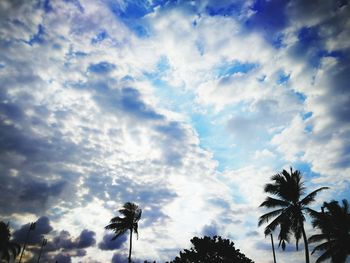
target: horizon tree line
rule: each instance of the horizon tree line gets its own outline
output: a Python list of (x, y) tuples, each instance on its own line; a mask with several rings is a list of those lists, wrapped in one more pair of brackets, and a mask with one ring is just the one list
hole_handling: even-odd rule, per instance
[[(321, 187), (308, 194), (300, 171), (290, 168), (290, 172), (285, 170), (272, 176), (271, 182), (265, 185), (264, 192), (269, 194), (260, 206), (272, 210), (259, 217), (258, 226), (268, 224), (264, 230), (265, 236), (270, 235), (274, 263), (277, 263), (273, 238), (274, 231), (278, 230), (278, 246), (285, 250), (287, 245), (294, 236), (296, 249), (299, 250), (299, 240), (303, 239), (305, 254), (305, 262), (310, 263), (308, 243), (319, 243), (312, 249), (311, 255), (316, 252), (321, 253), (314, 263), (319, 263), (329, 260), (334, 263), (345, 263), (347, 258), (350, 254), (350, 210), (348, 201), (344, 199), (341, 204), (334, 200), (323, 203), (320, 213), (308, 207), (315, 199), (318, 193), (330, 187)], [(233, 262), (228, 259), (240, 254), (234, 248), (232, 242), (215, 236), (202, 239), (195, 237), (191, 240), (194, 247), (181, 253), (173, 262), (177, 263), (184, 262), (202, 262), (203, 255), (214, 253), (205, 261), (222, 263)], [(113, 230), (115, 234), (111, 241), (115, 240), (124, 234), (129, 232), (129, 247), (128, 262), (131, 263), (133, 232), (138, 237), (138, 223), (141, 218), (142, 211), (136, 203), (126, 202), (118, 211), (121, 215), (111, 219), (105, 230)], [(11, 256), (15, 259), (20, 254), (21, 246), (12, 240), (9, 225), (0, 221), (0, 262), (10, 262)], [(305, 228), (306, 214), (311, 217), (313, 227), (318, 229), (320, 233), (315, 234), (307, 238)], [(35, 230), (35, 223), (31, 223), (28, 230), (19, 261), (20, 263), (31, 231)], [(43, 247), (47, 244), (47, 240), (43, 238), (37, 262), (39, 262)], [(225, 249), (231, 253), (219, 256), (218, 250)], [(232, 261), (236, 263), (253, 262), (242, 254), (245, 261)], [(204, 243), (207, 250), (203, 249)]]

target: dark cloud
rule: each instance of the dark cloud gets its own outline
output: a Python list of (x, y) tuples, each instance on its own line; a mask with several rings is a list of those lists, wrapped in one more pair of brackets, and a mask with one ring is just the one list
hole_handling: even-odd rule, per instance
[(155, 130), (162, 134), (166, 135), (168, 137), (176, 140), (180, 140), (184, 139), (185, 135), (185, 132), (183, 128), (179, 122), (172, 121), (166, 124), (158, 125), (155, 126)]
[(88, 71), (97, 74), (107, 74), (113, 71), (116, 67), (115, 65), (105, 61), (102, 62), (94, 64), (92, 64), (88, 67)]
[[(111, 263), (127, 263), (128, 261), (128, 255), (126, 254), (121, 254), (117, 253), (113, 255)], [(132, 256), (132, 262), (137, 263), (142, 263), (145, 261), (140, 259), (139, 259), (134, 256)]]
[(63, 263), (70, 263), (72, 262), (71, 257), (70, 255), (62, 253), (58, 253), (60, 254), (55, 255), (52, 260), (55, 262), (58, 261), (56, 262)]
[(114, 254), (112, 258), (112, 261), (110, 262), (115, 263), (127, 263), (128, 261), (128, 256), (126, 255), (118, 254)]
[(57, 249), (61, 248), (67, 250), (78, 249), (82, 249), (93, 246), (96, 242), (95, 237), (95, 232), (84, 229), (81, 233), (76, 239), (73, 239), (68, 231), (61, 231), (58, 236), (55, 237), (52, 242)]
[[(279, 241), (275, 238), (274, 237), (275, 250), (278, 251), (283, 251), (284, 253), (288, 252), (291, 253), (301, 253), (299, 252), (304, 250), (304, 249), (303, 245), (299, 245), (299, 249), (300, 250), (296, 251), (295, 244), (291, 243), (290, 244), (286, 244), (286, 250), (285, 248), (284, 252), (281, 247), (278, 247), (278, 243)], [(265, 238), (265, 241), (259, 241), (255, 243), (254, 247), (259, 250), (271, 251), (272, 250), (270, 237), (269, 236)]]
[[(95, 237), (95, 232), (86, 229), (82, 231), (77, 238), (72, 238), (68, 231), (62, 231), (52, 239), (51, 238), (55, 233), (48, 217), (42, 216), (35, 223), (35, 229), (30, 231), (28, 242), (27, 251), (31, 253), (33, 257), (30, 262), (36, 262), (37, 256), (38, 255), (43, 238), (48, 239), (47, 245), (44, 248), (45, 253), (42, 254), (42, 262), (55, 262), (56, 260), (60, 262), (71, 262), (71, 257), (83, 257), (87, 254), (85, 248), (94, 246), (96, 242)], [(26, 224), (14, 232), (13, 236), (15, 241), (21, 244), (25, 242), (30, 224)]]
[(188, 136), (185, 128), (179, 122), (171, 121), (171, 122), (159, 125), (155, 125), (154, 130), (161, 135), (157, 139), (157, 143), (160, 147), (162, 149), (163, 155), (162, 155), (164, 163), (167, 165), (175, 167), (180, 167), (182, 164), (182, 160), (185, 154), (186, 150), (184, 146), (183, 142), (187, 140)]
[(245, 236), (250, 237), (254, 237), (259, 235), (260, 234), (256, 231), (251, 231), (245, 234), (247, 235)]
[[(21, 99), (17, 104), (8, 102), (14, 100), (7, 94), (0, 91), (2, 99), (0, 102), (1, 113), (0, 111), (0, 161), (3, 165), (0, 168), (3, 183), (0, 187), (0, 208), (0, 212), (5, 213), (20, 212), (33, 212), (39, 214), (44, 213), (54, 199), (64, 199), (69, 196), (62, 196), (62, 193), (69, 194), (65, 191), (69, 188), (66, 180), (62, 178), (65, 164), (74, 161), (74, 156), (77, 150), (76, 146), (64, 140), (56, 130), (44, 121), (50, 113), (46, 107), (34, 107), (34, 116), (28, 116), (23, 112), (30, 107), (31, 100)], [(16, 206), (10, 206), (5, 204), (6, 200), (11, 197)], [(47, 135), (38, 134), (35, 130), (46, 131), (51, 134), (51, 138)], [(54, 175), (55, 179), (47, 180)], [(70, 178), (71, 183), (75, 179)]]
[(96, 242), (95, 237), (95, 232), (86, 229), (82, 231), (76, 242), (77, 242), (77, 248), (86, 248), (95, 245)]
[(111, 112), (112, 113), (117, 111), (121, 114), (126, 115), (126, 117), (135, 118), (142, 120), (164, 120), (164, 116), (158, 113), (144, 102), (141, 94), (137, 89), (130, 87), (124, 87), (120, 89), (110, 88), (107, 81), (93, 81), (88, 85), (92, 88), (98, 91), (94, 97), (95, 101), (99, 104), (102, 110)]
[(121, 248), (128, 239), (128, 237), (127, 233), (119, 237), (115, 240), (110, 240), (116, 235), (113, 233), (109, 233), (105, 235), (104, 235), (103, 239), (98, 245), (98, 247), (102, 250), (115, 250)]
[(290, 104), (292, 101), (294, 106), (289, 107), (285, 107), (284, 101), (281, 97), (279, 102), (277, 99), (262, 99), (257, 101), (251, 105), (251, 111), (235, 115), (230, 119), (228, 120), (226, 128), (237, 140), (237, 143), (244, 143), (245, 147), (254, 146), (255, 143), (268, 135), (268, 130), (283, 124), (287, 120), (291, 118), (295, 114), (297, 110), (296, 106), (301, 103), (298, 98), (296, 93), (290, 92)]
[(121, 92), (121, 106), (123, 111), (128, 112), (134, 115), (143, 119), (163, 119), (164, 117), (156, 112), (145, 104), (141, 99), (141, 95), (138, 90), (130, 87), (126, 87), (128, 88), (123, 88)]
[(211, 236), (220, 235), (219, 230), (219, 228), (216, 222), (211, 222), (211, 224), (207, 225), (204, 226), (202, 230), (202, 233), (200, 233), (204, 236)]
[[(36, 245), (29, 249), (38, 253), (38, 249), (44, 237), (49, 240), (45, 248), (46, 251), (51, 252), (57, 252), (64, 251), (66, 257), (69, 253), (69, 257), (73, 256), (80, 257), (84, 256), (87, 252), (83, 249), (96, 245), (95, 232), (86, 229), (82, 231), (78, 237), (72, 238), (69, 232), (64, 230), (59, 232), (58, 236), (55, 236), (51, 241), (50, 237), (54, 234), (53, 228), (48, 217), (43, 216), (38, 219), (35, 223), (35, 229), (30, 231), (28, 242), (29, 245)], [(13, 237), (15, 241), (21, 244), (25, 242), (30, 224), (24, 225), (17, 230), (13, 233)], [(53, 255), (57, 255), (50, 253)]]
[(230, 205), (228, 201), (218, 198), (212, 198), (208, 200), (208, 202), (216, 206), (216, 207), (220, 207), (224, 209), (225, 210), (226, 210), (230, 209)]
[[(50, 221), (48, 217), (42, 216), (35, 223), (35, 229), (30, 231), (29, 239), (28, 240), (28, 244), (37, 244), (35, 245), (41, 244), (43, 237), (48, 234), (53, 230), (53, 228), (50, 224)], [(26, 237), (31, 223), (27, 223), (29, 224), (24, 225), (19, 229), (14, 232), (13, 235), (14, 240), (19, 243), (22, 244), (26, 241)]]

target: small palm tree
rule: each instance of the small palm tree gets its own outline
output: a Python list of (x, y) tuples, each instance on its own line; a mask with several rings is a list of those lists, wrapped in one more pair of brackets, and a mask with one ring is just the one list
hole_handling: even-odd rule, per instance
[(309, 253), (307, 239), (304, 227), (304, 222), (305, 220), (304, 213), (307, 209), (309, 204), (313, 202), (318, 192), (329, 187), (323, 187), (314, 191), (302, 198), (305, 192), (305, 188), (300, 171), (296, 170), (294, 171), (290, 167), (290, 174), (285, 170), (275, 175), (270, 179), (274, 182), (265, 185), (264, 191), (277, 197), (277, 198), (268, 196), (259, 207), (274, 208), (278, 207), (279, 208), (260, 216), (258, 225), (260, 226), (265, 223), (268, 223), (272, 218), (276, 218), (265, 228), (265, 236), (276, 229), (278, 225), (280, 228), (280, 232), (278, 237), (280, 241), (278, 246), (282, 245), (283, 251), (285, 248), (285, 243), (289, 241), (291, 232), (293, 233), (296, 241), (296, 247), (298, 251), (298, 243), (302, 236), (304, 241), (306, 263), (310, 262), (309, 257)]
[(317, 212), (313, 210), (309, 209), (310, 214), (313, 219), (312, 223), (314, 227), (321, 230), (321, 234), (315, 234), (309, 238), (309, 243), (323, 242), (315, 247), (312, 252), (312, 254), (317, 251), (325, 251), (316, 261), (316, 263), (322, 262), (328, 259), (336, 263), (342, 263), (346, 262), (347, 257), (350, 256), (350, 210), (348, 200), (342, 200), (342, 206), (336, 201), (332, 201), (329, 203), (325, 202), (322, 208), (322, 212)]
[(21, 249), (20, 245), (14, 242), (10, 241), (11, 237), (11, 234), (9, 229), (9, 225), (1, 221), (0, 224), (0, 258), (1, 262), (5, 261), (9, 262), (10, 261), (11, 253), (14, 259), (19, 255)]
[(118, 238), (118, 237), (122, 235), (129, 230), (130, 232), (130, 240), (129, 255), (128, 259), (129, 263), (131, 263), (132, 240), (132, 235), (134, 231), (137, 235), (138, 238), (138, 222), (141, 218), (142, 210), (135, 204), (127, 201), (119, 211), (123, 216), (124, 217), (118, 217), (120, 216), (115, 217), (110, 220), (110, 224), (105, 227), (105, 229), (109, 229), (115, 231), (115, 236), (111, 239), (114, 240)]

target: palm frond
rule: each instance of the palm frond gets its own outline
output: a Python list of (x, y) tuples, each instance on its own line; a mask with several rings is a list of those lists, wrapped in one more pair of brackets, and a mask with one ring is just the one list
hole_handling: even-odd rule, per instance
[(331, 258), (332, 254), (332, 251), (330, 250), (326, 250), (316, 261), (315, 263), (320, 263), (330, 258)]
[(268, 183), (270, 184), (266, 184), (264, 187), (264, 191), (267, 193), (273, 194), (274, 195), (278, 195), (280, 191), (279, 190), (279, 186), (274, 184)]
[(316, 251), (329, 250), (331, 247), (331, 243), (327, 241), (327, 242), (322, 243), (314, 247), (313, 252), (312, 250), (312, 254)]
[(291, 204), (290, 203), (283, 200), (281, 200), (274, 198), (270, 197), (266, 197), (265, 201), (260, 205), (260, 207), (275, 208), (273, 207), (279, 206), (283, 207), (287, 207)]
[(115, 240), (126, 232), (128, 229), (118, 229), (117, 231), (116, 229), (115, 235), (111, 240), (111, 241)]
[(308, 238), (308, 242), (311, 243), (319, 242), (327, 239), (327, 235), (325, 234), (316, 234), (314, 235), (313, 235)]
[(349, 206), (349, 202), (345, 199), (342, 200), (343, 206), (343, 210), (345, 214), (350, 214)]
[(133, 230), (136, 234), (137, 235), (137, 239), (138, 239), (138, 235), (139, 237), (138, 232), (138, 224), (136, 223), (134, 223)]
[(280, 214), (284, 211), (284, 208), (280, 209), (278, 209), (267, 213), (263, 215), (259, 218), (258, 224), (259, 228), (262, 224), (267, 223), (268, 223), (269, 220), (274, 217)]
[(310, 204), (310, 203), (314, 201), (317, 194), (319, 192), (323, 190), (329, 189), (329, 187), (322, 187), (320, 188), (316, 190), (315, 190), (309, 194), (305, 197), (299, 202), (301, 206), (305, 206)]
[(285, 211), (278, 216), (267, 226), (266, 225), (265, 232), (265, 236), (267, 232), (268, 233), (269, 233), (275, 230), (278, 225), (283, 225), (281, 224), (286, 223), (286, 211)]

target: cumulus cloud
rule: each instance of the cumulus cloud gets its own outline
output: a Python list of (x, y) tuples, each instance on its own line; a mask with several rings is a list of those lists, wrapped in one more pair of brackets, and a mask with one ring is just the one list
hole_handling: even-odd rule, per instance
[(110, 240), (116, 235), (114, 234), (107, 234), (103, 236), (103, 240), (98, 244), (98, 247), (102, 250), (115, 250), (121, 248), (126, 241), (127, 241), (127, 234), (123, 235), (115, 240)]
[(95, 233), (86, 229), (84, 229), (76, 239), (72, 239), (69, 232), (67, 231), (61, 231), (58, 236), (55, 237), (52, 242), (58, 249), (61, 248), (66, 250), (77, 249), (81, 249), (86, 248), (92, 246), (96, 243), (95, 237)]
[[(34, 244), (36, 245), (41, 244), (43, 237), (48, 234), (53, 230), (53, 228), (50, 223), (50, 221), (48, 217), (43, 216), (38, 219), (35, 223), (35, 229), (30, 231), (30, 235), (28, 240), (28, 244)], [(15, 241), (22, 244), (26, 242), (26, 239), (29, 228), (30, 228), (30, 224), (25, 224), (27, 225), (24, 225), (13, 233), (13, 237)]]
[(29, 257), (35, 258), (38, 253), (39, 253), (40, 247), (44, 238), (49, 240), (44, 248), (45, 252), (41, 258), (46, 261), (58, 260), (62, 260), (62, 262), (71, 262), (71, 257), (82, 257), (86, 255), (86, 249), (95, 245), (96, 241), (95, 236), (95, 232), (85, 229), (80, 234), (77, 238), (73, 238), (69, 232), (65, 230), (63, 230), (58, 233), (51, 225), (50, 219), (44, 215), (34, 222), (36, 227), (30, 231), (27, 241), (27, 236), (30, 224), (23, 225), (13, 233), (14, 240), (20, 244), (27, 242), (27, 252), (29, 252)]

